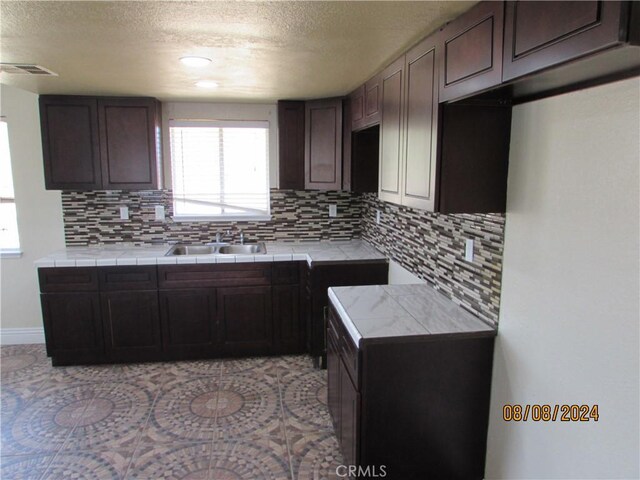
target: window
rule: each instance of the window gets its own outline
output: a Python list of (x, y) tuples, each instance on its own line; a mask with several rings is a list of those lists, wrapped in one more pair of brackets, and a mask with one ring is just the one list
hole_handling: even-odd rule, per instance
[(0, 253), (4, 256), (20, 255), (18, 230), (11, 164), (7, 123), (3, 118), (0, 121)]
[(199, 121), (171, 120), (169, 124), (170, 136), (174, 217), (179, 220), (269, 220), (268, 143), (269, 123), (265, 121)]

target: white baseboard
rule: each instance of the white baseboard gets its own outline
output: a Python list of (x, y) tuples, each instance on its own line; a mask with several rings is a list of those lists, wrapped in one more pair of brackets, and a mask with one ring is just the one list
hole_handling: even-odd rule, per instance
[(31, 344), (44, 344), (45, 342), (43, 327), (36, 327), (32, 328), (4, 328), (0, 329), (0, 345)]

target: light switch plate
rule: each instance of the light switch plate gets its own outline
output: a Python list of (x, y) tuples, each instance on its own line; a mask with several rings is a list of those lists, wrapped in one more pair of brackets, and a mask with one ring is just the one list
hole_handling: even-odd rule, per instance
[(121, 206), (120, 208), (119, 206), (120, 214), (120, 219), (123, 220), (128, 220), (129, 218), (129, 210), (127, 206)]
[(337, 205), (333, 204), (330, 204), (329, 207), (329, 217), (337, 217)]
[(473, 262), (474, 258), (474, 240), (472, 239), (468, 239), (466, 240), (465, 251), (465, 260), (469, 262)]
[(165, 219), (165, 210), (164, 206), (155, 206), (155, 220), (158, 221), (164, 221)]

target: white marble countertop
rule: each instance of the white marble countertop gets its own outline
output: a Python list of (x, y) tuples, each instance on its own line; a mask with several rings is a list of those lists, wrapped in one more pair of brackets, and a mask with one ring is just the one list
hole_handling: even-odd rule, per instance
[(482, 321), (427, 284), (412, 284), (408, 285), (389, 285), (342, 287), (333, 287), (329, 289), (329, 299), (342, 319), (345, 326), (357, 346), (361, 340), (381, 338), (446, 334), (472, 334), (495, 335), (495, 329)]
[(164, 256), (173, 245), (130, 246), (114, 244), (110, 245), (79, 247), (69, 247), (52, 253), (35, 261), (35, 267), (50, 267), (111, 266), (118, 265), (149, 265), (215, 263), (269, 262), (278, 261), (307, 261), (308, 265), (348, 262), (386, 261), (386, 257), (365, 241), (361, 240), (346, 241), (300, 242), (266, 242), (266, 254), (256, 255), (194, 255)]

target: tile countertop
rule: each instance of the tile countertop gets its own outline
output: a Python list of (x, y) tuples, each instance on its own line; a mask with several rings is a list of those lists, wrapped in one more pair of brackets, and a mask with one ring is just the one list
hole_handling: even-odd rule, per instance
[(329, 298), (342, 320), (346, 328), (356, 345), (360, 345), (361, 341), (394, 337), (441, 335), (496, 336), (496, 330), (461, 307), (427, 284), (411, 284), (407, 285), (392, 285), (337, 287), (329, 288)]
[(115, 244), (111, 245), (80, 247), (68, 247), (39, 259), (34, 262), (36, 267), (70, 267), (93, 266), (134, 265), (217, 263), (265, 262), (280, 261), (307, 261), (308, 265), (350, 262), (354, 263), (375, 261), (386, 262), (386, 257), (365, 241), (361, 240), (344, 241), (302, 242), (298, 243), (286, 242), (266, 242), (266, 254), (258, 255), (201, 255), (165, 256), (172, 245), (128, 246)]

